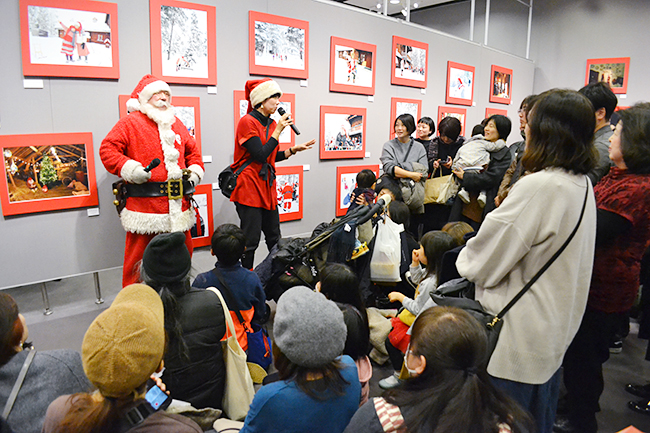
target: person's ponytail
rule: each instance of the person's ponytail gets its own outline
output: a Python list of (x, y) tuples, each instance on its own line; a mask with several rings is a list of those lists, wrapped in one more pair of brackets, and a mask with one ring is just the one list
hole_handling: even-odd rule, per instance
[(87, 393), (79, 393), (69, 396), (69, 402), (70, 408), (58, 427), (56, 431), (60, 433), (70, 432), (81, 433), (110, 433), (115, 431), (120, 418), (120, 408), (126, 405), (115, 399), (106, 398), (98, 394), (99, 398)]

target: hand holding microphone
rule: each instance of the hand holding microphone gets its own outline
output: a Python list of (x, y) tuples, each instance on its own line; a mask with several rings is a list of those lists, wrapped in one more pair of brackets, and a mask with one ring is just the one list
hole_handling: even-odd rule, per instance
[[(300, 135), (301, 134), (295, 124), (291, 124), (290, 126), (296, 135)], [(286, 112), (283, 107), (278, 107), (277, 111), (281, 116), (285, 115)]]

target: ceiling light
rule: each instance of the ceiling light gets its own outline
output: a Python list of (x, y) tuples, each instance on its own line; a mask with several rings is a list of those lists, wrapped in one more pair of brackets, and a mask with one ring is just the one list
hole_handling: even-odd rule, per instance
[(418, 7), (418, 3), (414, 3), (413, 6), (413, 8), (417, 8)]
[(381, 9), (382, 6), (381, 3), (377, 3), (376, 7), (378, 8), (376, 9)]
[(392, 4), (396, 4), (400, 3), (400, 0), (390, 0), (391, 5)]
[(407, 16), (407, 12), (406, 9), (402, 9), (401, 12), (403, 16)]

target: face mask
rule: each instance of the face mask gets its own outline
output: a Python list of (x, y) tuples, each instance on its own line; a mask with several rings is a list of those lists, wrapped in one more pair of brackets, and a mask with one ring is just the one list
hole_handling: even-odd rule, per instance
[(407, 351), (405, 352), (404, 359), (404, 366), (412, 378), (413, 377), (418, 375), (418, 373), (414, 370), (410, 369), (408, 365), (408, 355), (411, 351), (410, 348), (410, 344), (407, 348)]

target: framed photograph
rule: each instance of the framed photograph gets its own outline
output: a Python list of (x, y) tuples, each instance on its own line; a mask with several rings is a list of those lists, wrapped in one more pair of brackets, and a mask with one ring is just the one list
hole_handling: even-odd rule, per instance
[(170, 83), (206, 85), (217, 85), (216, 37), (216, 7), (173, 0), (150, 0), (150, 29), (152, 74)]
[(252, 11), (249, 11), (249, 74), (254, 75), (276, 76), (292, 78), (308, 79), (309, 71), (309, 22), (301, 20), (294, 19)]
[(196, 213), (196, 225), (191, 230), (192, 242), (194, 247), (207, 246), (211, 245), (211, 237), (214, 230), (213, 215), (212, 184), (202, 184), (195, 187), (193, 198), (196, 203), (195, 211)]
[[(411, 114), (414, 118), (416, 125), (421, 116), (422, 100), (399, 98), (391, 98), (391, 107), (390, 128), (389, 139), (394, 138), (394, 134), (393, 125), (397, 117), (402, 114)], [(412, 135), (413, 137), (417, 136), (415, 130)]]
[(630, 57), (622, 57), (619, 58), (588, 59), (586, 72), (585, 85), (601, 81), (609, 84), (614, 94), (627, 94), (627, 89), (628, 77), (630, 61)]
[(407, 86), (419, 88), (427, 88), (428, 58), (428, 44), (396, 36), (393, 36), (392, 51), (394, 54), (392, 57), (392, 65), (391, 84)]
[(497, 114), (502, 115), (507, 117), (508, 115), (508, 111), (504, 109), (499, 109), (487, 107), (485, 113), (485, 118), (488, 118), (492, 116)]
[(461, 123), (461, 131), (460, 135), (465, 135), (466, 112), (465, 108), (450, 107), (444, 106), (439, 106), (438, 111), (438, 124), (444, 117), (454, 117), (458, 119)]
[[(240, 90), (234, 90), (234, 127), (235, 134), (240, 119), (247, 114), (248, 102), (245, 97), (245, 92)], [(295, 145), (295, 134), (290, 127), (284, 129), (280, 135), (279, 146), (279, 151), (283, 151)], [(286, 112), (291, 113), (291, 118), (295, 121), (296, 117), (294, 112), (295, 108), (295, 94), (287, 93), (283, 93), (280, 102), (280, 106), (283, 107)], [(281, 117), (277, 111), (270, 117), (277, 122)]]
[[(201, 136), (200, 113), (200, 97), (192, 97), (172, 96), (172, 104), (174, 108), (175, 115), (180, 119), (187, 128), (190, 135), (195, 139), (200, 152), (201, 150)], [(126, 103), (130, 99), (130, 95), (119, 95), (119, 112), (120, 118), (127, 115)]]
[(366, 119), (366, 108), (361, 108), (326, 106), (321, 106), (320, 111), (320, 159), (327, 159), (362, 158), (365, 156)]
[(330, 65), (330, 91), (368, 95), (374, 95), (375, 85), (375, 69), (376, 45), (369, 44), (335, 37), (331, 36)]
[(512, 76), (512, 70), (494, 65), (491, 66), (491, 79), (490, 88), (491, 88), (489, 100), (491, 102), (505, 104), (511, 104)]
[(112, 79), (119, 79), (118, 29), (117, 4), (104, 2), (83, 0), (20, 0), (20, 18), (23, 76), (99, 78)]
[(336, 202), (336, 216), (344, 216), (346, 213), (350, 205), (350, 195), (356, 187), (356, 177), (359, 172), (365, 169), (369, 169), (372, 170), (377, 178), (379, 177), (379, 164), (374, 165), (367, 165), (349, 166), (337, 167), (337, 179)]
[(475, 67), (449, 61), (448, 60), (447, 75), (446, 98), (446, 103), (465, 105), (471, 106), (473, 101), (474, 79)]
[(98, 198), (94, 166), (93, 140), (91, 133), (58, 133), (52, 134), (0, 135), (0, 146), (3, 155), (5, 174), (0, 180), (0, 199), (4, 216), (84, 207), (98, 206)]
[(278, 202), (278, 207), (279, 217), (281, 222), (302, 219), (303, 215), (303, 165), (298, 166), (276, 166), (276, 183)]

